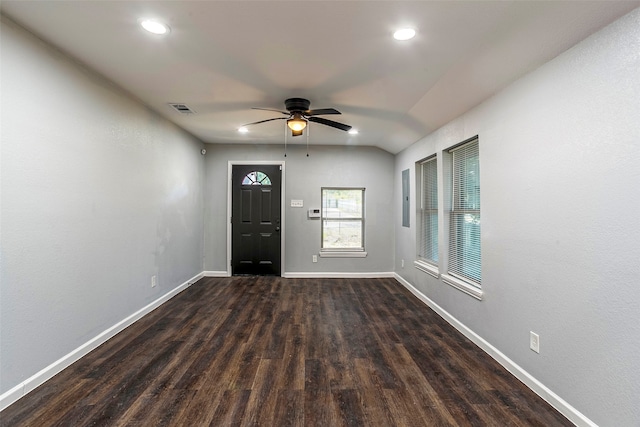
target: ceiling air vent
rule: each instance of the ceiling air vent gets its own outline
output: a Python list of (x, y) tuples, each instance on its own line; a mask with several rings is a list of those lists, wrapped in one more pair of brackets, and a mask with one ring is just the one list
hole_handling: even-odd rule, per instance
[(193, 114), (196, 112), (190, 108), (185, 104), (177, 103), (170, 103), (169, 105), (174, 109), (180, 113), (183, 114)]

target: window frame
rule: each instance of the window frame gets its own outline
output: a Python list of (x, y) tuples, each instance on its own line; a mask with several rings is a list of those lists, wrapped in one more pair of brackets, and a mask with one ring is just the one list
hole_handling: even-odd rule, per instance
[[(447, 150), (449, 157), (449, 176), (450, 194), (448, 222), (448, 227), (447, 273), (442, 275), (443, 281), (471, 295), (478, 299), (482, 299), (481, 240), (481, 211), (480, 196), (481, 192), (480, 175), (480, 161), (479, 138), (475, 136)], [(462, 248), (465, 243), (459, 239), (462, 235), (456, 227), (456, 219), (461, 215), (471, 215), (478, 220), (477, 229), (478, 255), (467, 259), (471, 261), (466, 264)], [(461, 153), (461, 149), (469, 150), (471, 145), (475, 145), (477, 153), (477, 167), (478, 175), (476, 179), (477, 183), (476, 194), (471, 194), (468, 189), (468, 180), (460, 181), (459, 166), (456, 159), (456, 152)], [(473, 268), (477, 263), (478, 274), (477, 278), (469, 274), (465, 274), (461, 271), (465, 265), (469, 268)], [(476, 197), (477, 208), (473, 207), (459, 206), (465, 204), (465, 197), (469, 198), (472, 196)]]
[[(362, 187), (332, 187), (321, 187), (321, 214), (320, 221), (321, 225), (320, 236), (320, 257), (363, 257), (367, 255), (365, 248), (365, 224), (366, 188)], [(346, 218), (326, 216), (325, 207), (325, 190), (335, 190), (360, 191), (362, 200), (360, 216), (356, 217)], [(347, 222), (360, 222), (360, 234), (361, 236), (360, 247), (347, 247), (343, 248), (335, 247), (325, 247), (324, 230), (326, 221)]]
[[(439, 266), (440, 258), (439, 254), (440, 248), (439, 236), (440, 224), (439, 177), (438, 158), (438, 154), (434, 154), (416, 162), (416, 197), (417, 201), (416, 218), (416, 258), (413, 264), (415, 268), (436, 278), (440, 278), (440, 271)], [(435, 214), (435, 231), (432, 226), (428, 231), (425, 226), (426, 216)], [(426, 256), (428, 246), (435, 250), (435, 258)], [(436, 167), (431, 171), (431, 177), (436, 179), (432, 182), (427, 179), (428, 167)], [(427, 191), (435, 192), (435, 199), (431, 198), (427, 201)], [(426, 206), (431, 202), (435, 201), (435, 205), (430, 203), (431, 207)], [(431, 187), (429, 189), (425, 188), (427, 186)]]
[[(419, 179), (420, 177), (419, 190), (419, 205), (418, 214), (420, 218), (420, 222), (418, 228), (417, 251), (417, 256), (418, 260), (434, 266), (438, 266), (439, 258), (438, 253), (439, 249), (438, 238), (438, 233), (439, 229), (438, 222), (440, 218), (438, 198), (438, 160), (435, 154), (417, 163), (420, 169)], [(425, 215), (435, 215), (436, 221), (435, 233), (429, 233), (429, 230), (425, 226)], [(435, 247), (435, 251), (432, 250), (434, 256), (428, 258), (427, 251), (428, 247)], [(435, 199), (428, 200), (427, 191), (435, 192)], [(430, 182), (428, 174), (430, 171), (435, 179), (434, 182)], [(435, 168), (432, 172), (426, 168), (433, 166)], [(436, 201), (430, 206), (426, 206), (430, 201)], [(424, 188), (429, 185), (429, 188)]]

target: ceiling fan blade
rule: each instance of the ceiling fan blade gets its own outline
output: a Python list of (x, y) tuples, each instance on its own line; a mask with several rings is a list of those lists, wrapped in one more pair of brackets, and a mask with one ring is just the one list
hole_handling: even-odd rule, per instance
[(284, 120), (288, 118), (286, 117), (280, 117), (276, 118), (273, 118), (259, 121), (250, 123), (241, 126), (248, 126), (262, 123), (277, 120)]
[(318, 123), (339, 129), (345, 131), (349, 131), (352, 127), (352, 126), (344, 124), (330, 120), (318, 117), (309, 117), (308, 119), (309, 121)]
[(268, 111), (277, 112), (281, 113), (285, 115), (291, 115), (289, 114), (291, 113), (280, 110), (267, 108), (253, 107), (252, 108), (252, 109), (257, 110), (261, 110)]
[(303, 113), (308, 116), (325, 115), (338, 115), (342, 113), (333, 108), (326, 108), (324, 109), (319, 109), (309, 110), (305, 112)]

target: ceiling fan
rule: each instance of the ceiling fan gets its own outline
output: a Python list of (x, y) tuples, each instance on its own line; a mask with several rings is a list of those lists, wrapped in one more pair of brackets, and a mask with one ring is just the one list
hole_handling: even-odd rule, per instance
[(276, 120), (287, 120), (287, 126), (292, 130), (292, 136), (298, 136), (303, 134), (303, 131), (307, 125), (307, 122), (313, 122), (336, 128), (344, 131), (348, 131), (352, 128), (351, 126), (316, 116), (323, 115), (338, 115), (342, 113), (333, 108), (329, 108), (310, 110), (310, 101), (302, 98), (290, 98), (285, 101), (285, 111), (275, 109), (254, 107), (251, 109), (279, 112), (287, 117), (278, 117), (259, 121), (247, 124), (242, 127), (248, 126)]

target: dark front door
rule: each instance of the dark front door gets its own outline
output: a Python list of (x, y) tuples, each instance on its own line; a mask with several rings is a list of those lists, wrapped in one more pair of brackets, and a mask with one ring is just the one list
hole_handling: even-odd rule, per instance
[(231, 262), (232, 274), (237, 275), (245, 274), (256, 275), (281, 275), (281, 165), (232, 165), (232, 258)]

